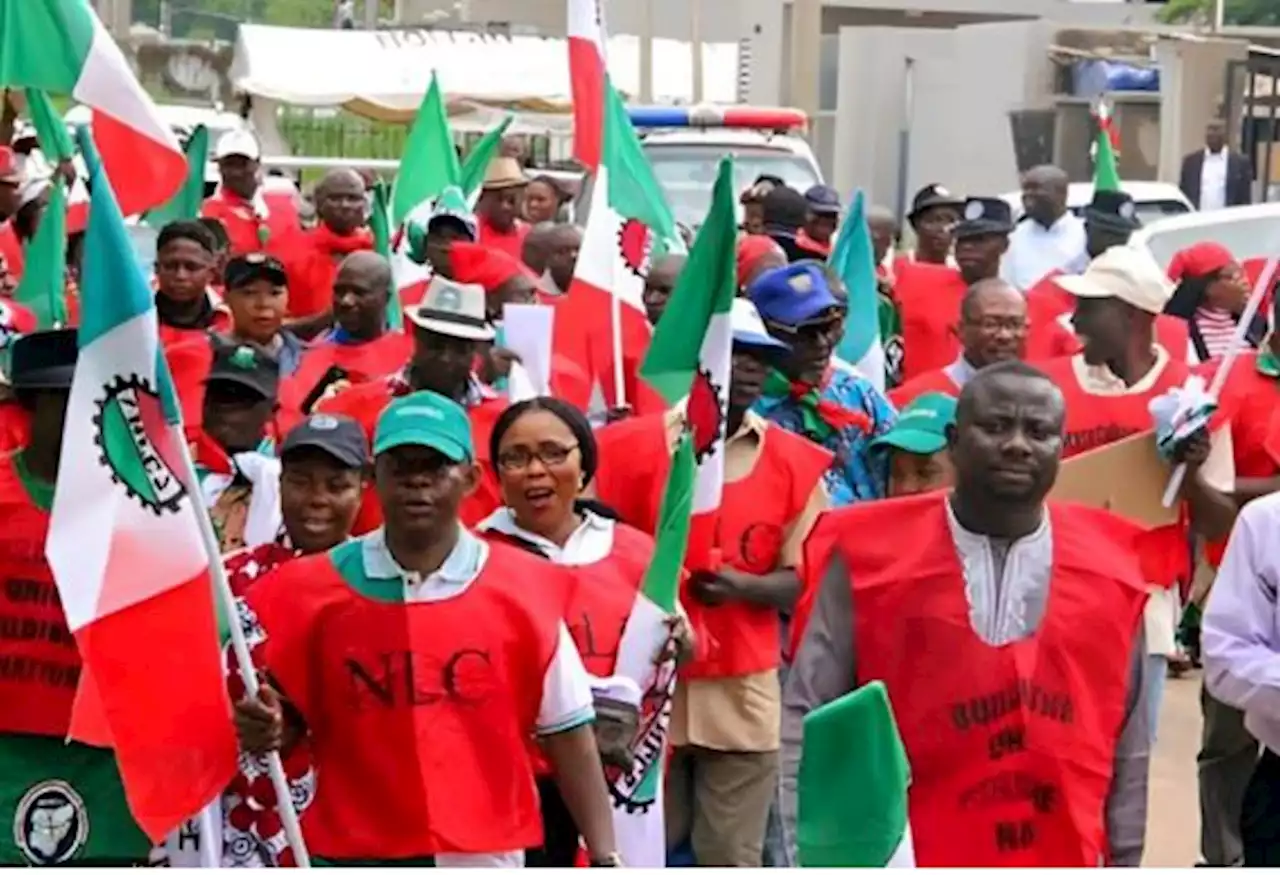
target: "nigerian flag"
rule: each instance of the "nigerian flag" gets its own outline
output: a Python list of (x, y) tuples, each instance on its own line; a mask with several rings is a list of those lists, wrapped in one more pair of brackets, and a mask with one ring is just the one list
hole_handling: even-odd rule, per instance
[(797, 847), (801, 867), (915, 868), (908, 818), (908, 791), (911, 771), (883, 682), (875, 681), (814, 710), (805, 717), (798, 789)]
[(848, 297), (848, 311), (843, 336), (836, 348), (836, 355), (851, 365), (880, 391), (884, 391), (886, 378), (885, 352), (882, 344), (880, 306), (873, 246), (867, 224), (864, 193), (860, 190), (855, 193), (851, 207), (842, 224), (827, 262), (845, 285)]
[(1098, 106), (1095, 112), (1097, 127), (1094, 146), (1094, 191), (1121, 191), (1121, 182), (1117, 163), (1116, 146), (1117, 135), (1114, 128), (1110, 104), (1103, 101)]

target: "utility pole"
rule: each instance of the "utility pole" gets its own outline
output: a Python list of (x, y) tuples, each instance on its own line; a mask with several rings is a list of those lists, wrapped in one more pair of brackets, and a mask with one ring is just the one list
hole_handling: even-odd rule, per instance
[(701, 35), (701, 0), (689, 0), (690, 8), (690, 38), (692, 57), (692, 99), (695, 104), (701, 104), (704, 98), (704, 80), (703, 51)]
[(640, 74), (639, 100), (641, 104), (653, 104), (653, 4), (656, 0), (639, 0), (642, 14), (639, 50)]

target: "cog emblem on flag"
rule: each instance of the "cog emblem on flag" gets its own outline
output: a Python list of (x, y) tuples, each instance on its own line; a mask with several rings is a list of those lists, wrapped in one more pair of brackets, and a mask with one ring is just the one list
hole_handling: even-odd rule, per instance
[(692, 434), (693, 446), (696, 462), (700, 464), (713, 453), (724, 435), (725, 418), (720, 399), (720, 389), (715, 384), (709, 372), (699, 369), (694, 378), (691, 388), (686, 409), (686, 417)]
[(650, 268), (653, 245), (653, 235), (645, 224), (633, 219), (626, 219), (618, 232), (618, 246), (622, 259), (628, 270), (641, 279), (646, 279)]
[(93, 420), (96, 431), (94, 440), (100, 450), (100, 462), (109, 472), (114, 482), (124, 487), (129, 497), (159, 516), (165, 512), (177, 512), (188, 490), (178, 474), (183, 466), (181, 447), (172, 434), (156, 389), (145, 379), (135, 375), (127, 378), (118, 376), (111, 385), (104, 387), (104, 396), (96, 404), (98, 411)]
[(605, 766), (605, 776), (614, 806), (632, 814), (646, 813), (655, 803), (659, 784), (663, 775), (663, 760), (673, 707), (673, 698), (677, 672), (674, 655), (656, 666), (642, 697), (640, 708), (640, 724), (630, 748), (633, 758), (631, 767), (625, 770), (613, 765)]

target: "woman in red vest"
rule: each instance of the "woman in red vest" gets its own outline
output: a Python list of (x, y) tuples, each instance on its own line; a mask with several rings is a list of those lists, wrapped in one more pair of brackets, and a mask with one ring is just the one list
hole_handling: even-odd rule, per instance
[[(1251, 291), (1243, 270), (1227, 248), (1215, 243), (1202, 242), (1182, 250), (1175, 255), (1169, 267), (1169, 277), (1178, 284), (1164, 311), (1186, 322), (1197, 361), (1207, 361), (1224, 356), (1233, 339)], [(1269, 332), (1264, 310), (1256, 314), (1245, 332), (1245, 344), (1255, 349)]]
[(593, 731), (591, 685), (563, 620), (572, 588), (571, 576), (515, 547), (479, 540), (458, 522), (458, 507), (477, 480), (470, 425), (464, 408), (436, 393), (418, 392), (392, 402), (379, 418), (374, 443), (376, 487), (387, 525), (324, 554), (295, 561), (255, 584), (245, 601), (269, 636), (263, 665), (271, 679), (259, 698), (237, 703), (237, 719), (244, 748), (255, 753), (284, 748), (308, 733), (317, 769), (316, 796), (301, 823), (309, 848), (318, 858), (338, 862), (377, 861), (422, 865), (519, 866), (525, 849), (542, 844), (542, 827), (526, 739), (538, 736), (593, 863), (618, 866), (608, 797)]
[(805, 546), (805, 562), (817, 590), (783, 696), (783, 815), (794, 836), (796, 784), (804, 715), (872, 680), (884, 681), (911, 765), (909, 824), (919, 866), (1024, 867), (1138, 865), (1144, 846), (1150, 738), (1143, 695), (1145, 659), (1140, 623), (1147, 592), (1133, 545), (1137, 527), (1099, 510), (1044, 502), (1057, 475), (1064, 430), (1063, 396), (1043, 374), (1021, 362), (1001, 362), (982, 371), (962, 391), (951, 446), (957, 478), (954, 490), (853, 506), (824, 515)]
[[(526, 400), (506, 409), (495, 425), (489, 442), (506, 504), (477, 527), (489, 539), (513, 542), (571, 570), (576, 582), (565, 620), (599, 697), (606, 696), (615, 675), (623, 677), (644, 703), (644, 715), (633, 715), (619, 751), (607, 751), (605, 738), (599, 741), (607, 762), (633, 761), (628, 769), (609, 768), (607, 777), (613, 785), (615, 830), (623, 856), (631, 866), (665, 866), (661, 780), (643, 778), (649, 769), (659, 776), (664, 762), (675, 673), (673, 660), (668, 657), (655, 669), (653, 658), (670, 652), (662, 642), (675, 641), (681, 654), (688, 649), (687, 627), (675, 619), (654, 624), (647, 608), (635, 609), (653, 554), (653, 538), (607, 515), (604, 508), (579, 501), (579, 495), (595, 475), (598, 454), (591, 426), (583, 413), (563, 400), (546, 397)], [(538, 861), (550, 866), (572, 866), (577, 855), (578, 834), (542, 761), (539, 782), (546, 842)], [(653, 654), (640, 660), (619, 655), (637, 648), (621, 646), (624, 638), (634, 642), (637, 635)]]

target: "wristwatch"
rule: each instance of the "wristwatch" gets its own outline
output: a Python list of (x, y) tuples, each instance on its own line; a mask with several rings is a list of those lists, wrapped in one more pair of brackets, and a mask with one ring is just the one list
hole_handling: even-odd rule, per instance
[(619, 868), (623, 866), (622, 858), (619, 853), (613, 852), (600, 859), (591, 859), (589, 865), (593, 868)]

